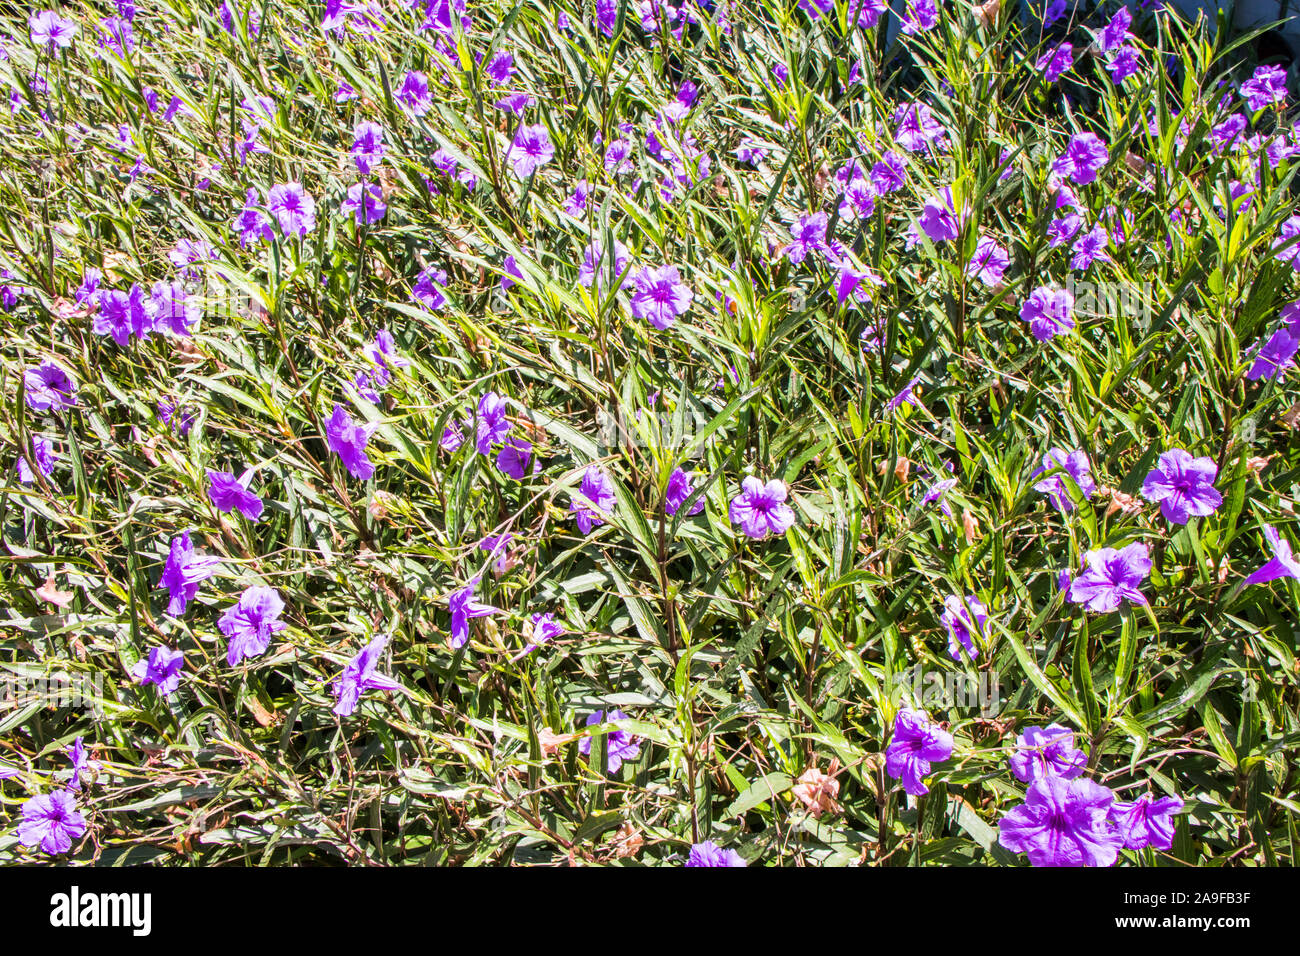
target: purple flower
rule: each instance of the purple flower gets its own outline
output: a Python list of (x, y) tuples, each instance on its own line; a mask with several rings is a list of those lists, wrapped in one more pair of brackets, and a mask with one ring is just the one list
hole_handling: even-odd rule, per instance
[(612, 265), (606, 258), (603, 246), (598, 240), (587, 244), (578, 276), (579, 285), (590, 287), (594, 282), (600, 292), (604, 292), (609, 282), (611, 269), (614, 274), (614, 288), (621, 288), (628, 280), (631, 260), (628, 248), (615, 239)]
[(268, 209), (278, 222), (285, 237), (305, 237), (315, 226), (315, 201), (304, 189), (300, 183), (292, 182), (272, 186), (268, 192), (267, 201)]
[(950, 734), (931, 722), (923, 712), (905, 709), (899, 711), (896, 717), (891, 741), (886, 750), (886, 770), (890, 777), (901, 780), (905, 791), (912, 796), (926, 795), (930, 790), (922, 779), (930, 773), (932, 764), (950, 759), (954, 743)]
[(1275, 379), (1281, 376), (1285, 370), (1295, 365), (1295, 357), (1300, 345), (1300, 340), (1287, 327), (1278, 330), (1260, 347), (1250, 368), (1246, 373), (1246, 378), (1253, 381), (1261, 379)]
[(1084, 225), (1084, 218), (1077, 214), (1072, 213), (1063, 217), (1055, 218), (1049, 223), (1047, 233), (1050, 248), (1055, 248), (1071, 241)]
[(1113, 84), (1119, 85), (1138, 72), (1140, 66), (1137, 48), (1126, 45), (1109, 55), (1106, 68), (1110, 73)]
[[(31, 443), (31, 459), (36, 465), (41, 474), (47, 479), (51, 477), (57, 460), (53, 446), (50, 441), (43, 436), (32, 436)], [(16, 463), (16, 470), (19, 481), (25, 484), (34, 483), (35, 475), (31, 470), (25, 457), (20, 455)]]
[(692, 845), (688, 859), (684, 866), (689, 867), (746, 867), (746, 861), (734, 850), (719, 848), (712, 840)]
[(938, 9), (936, 0), (908, 0), (904, 16), (902, 18), (902, 31), (906, 34), (910, 35), (931, 30), (938, 24)]
[(1114, 798), (1112, 791), (1086, 779), (1066, 780), (1050, 774), (1038, 778), (1029, 786), (1025, 802), (1009, 811), (999, 822), (999, 844), (1014, 853), (1026, 853), (1034, 866), (1112, 866), (1116, 860), (1120, 841), (1107, 822)]
[[(1090, 497), (1097, 488), (1090, 472), (1090, 462), (1086, 452), (1081, 449), (1069, 452), (1059, 448), (1052, 448), (1043, 457), (1042, 466), (1030, 475), (1031, 479), (1056, 469), (1063, 469), (1085, 497)], [(1033, 490), (1050, 495), (1053, 502), (1060, 511), (1067, 513), (1074, 509), (1074, 504), (1069, 488), (1058, 473), (1036, 482)]]
[(273, 221), (264, 209), (258, 208), (260, 201), (257, 189), (250, 187), (247, 192), (245, 205), (232, 224), (232, 230), (239, 234), (241, 247), (245, 248), (257, 242), (270, 241), (274, 238)]
[(72, 764), (72, 772), (68, 784), (68, 788), (74, 791), (81, 791), (81, 774), (96, 771), (102, 768), (102, 764), (98, 761), (90, 759), (84, 743), (84, 737), (78, 736), (71, 747), (67, 750), (67, 755)]
[(1122, 549), (1106, 548), (1085, 552), (1086, 567), (1070, 584), (1067, 597), (1070, 602), (1083, 604), (1090, 610), (1103, 613), (1117, 611), (1123, 599), (1139, 605), (1145, 605), (1149, 602), (1137, 588), (1150, 572), (1151, 564), (1147, 546), (1138, 541)]
[(1044, 72), (1044, 78), (1046, 82), (1053, 83), (1073, 67), (1073, 46), (1068, 42), (1063, 42), (1054, 48), (1045, 52), (1040, 56), (1035, 65), (1036, 69)]
[(1053, 723), (1046, 728), (1038, 726), (1027, 727), (1017, 738), (1017, 750), (1008, 758), (1016, 778), (1027, 783), (1046, 775), (1055, 775), (1067, 781), (1078, 777), (1086, 770), (1087, 755), (1074, 747), (1074, 733), (1061, 725)]
[(784, 253), (793, 264), (801, 264), (809, 253), (826, 250), (826, 232), (828, 224), (828, 217), (824, 212), (802, 216), (791, 230), (792, 240), (784, 249)]
[(730, 502), (729, 516), (732, 523), (740, 525), (747, 537), (758, 540), (766, 539), (770, 534), (782, 535), (794, 524), (795, 515), (792, 509), (785, 503), (788, 493), (784, 482), (774, 479), (764, 484), (758, 477), (748, 476), (742, 481), (741, 492)]
[(1109, 820), (1114, 825), (1116, 836), (1127, 850), (1140, 850), (1149, 846), (1166, 852), (1171, 849), (1175, 830), (1173, 816), (1183, 810), (1184, 802), (1176, 796), (1154, 799), (1150, 793), (1144, 793), (1131, 803), (1116, 802), (1110, 807)]
[(665, 330), (681, 315), (689, 310), (693, 297), (691, 289), (681, 280), (676, 266), (665, 265), (657, 267), (644, 267), (635, 277), (635, 290), (631, 297), (631, 308), (633, 316), (639, 319), (647, 319), (656, 329)]
[(922, 505), (937, 502), (942, 513), (947, 516), (952, 516), (951, 507), (943, 499), (946, 493), (959, 483), (958, 478), (949, 478), (936, 481), (927, 489), (922, 498)]
[(418, 275), (417, 280), (412, 289), (412, 298), (431, 311), (437, 311), (445, 307), (448, 302), (444, 287), (448, 277), (446, 271), (439, 269), (430, 268), (424, 270)]
[[(694, 492), (691, 475), (678, 466), (670, 476), (665, 497), (665, 508), (667, 516), (674, 516), (686, 501)], [(702, 495), (692, 506), (686, 514), (693, 515), (700, 513), (706, 504)]]
[(395, 341), (391, 332), (386, 329), (381, 329), (376, 335), (373, 343), (364, 348), (363, 353), (374, 365), (391, 371), (399, 368), (410, 367), (410, 361), (398, 353)]
[(954, 210), (954, 201), (950, 187), (945, 187), (941, 192), (926, 201), (918, 221), (918, 225), (931, 241), (936, 243), (958, 238), (961, 224)]
[[(605, 744), (608, 772), (613, 773), (618, 771), (625, 760), (633, 760), (640, 756), (640, 740), (627, 731), (615, 729), (607, 734)], [(628, 719), (627, 715), (617, 708), (612, 708), (607, 711), (597, 711), (586, 718), (586, 726)], [(582, 754), (590, 756), (593, 741), (589, 735), (580, 740), (579, 748)]]
[(526, 280), (515, 259), (514, 255), (507, 255), (503, 262), (503, 274), (500, 280), (500, 287), (503, 292), (507, 291), (515, 285), (517, 279), (520, 283)]
[(53, 10), (43, 10), (31, 14), (28, 21), (31, 41), (36, 47), (47, 48), (52, 51), (56, 48), (66, 48), (72, 45), (77, 29), (75, 21), (61, 19)]
[(1121, 7), (1097, 36), (1097, 44), (1100, 52), (1105, 53), (1111, 52), (1123, 44), (1127, 37), (1132, 18), (1129, 10), (1125, 7)]
[(354, 141), (350, 152), (353, 157), (359, 172), (363, 176), (368, 176), (381, 161), (386, 149), (384, 141), (385, 133), (383, 127), (373, 122), (364, 121), (357, 124), (354, 130)]
[(189, 530), (172, 538), (168, 557), (158, 584), (159, 588), (166, 587), (169, 593), (168, 614), (179, 616), (185, 612), (189, 602), (195, 599), (199, 584), (216, 573), (221, 562), (220, 558), (198, 555), (191, 542)]
[(605, 151), (604, 158), (604, 166), (607, 173), (612, 176), (630, 172), (635, 168), (630, 156), (633, 145), (627, 140), (621, 138), (611, 141)]
[(70, 408), (75, 407), (77, 388), (75, 383), (68, 373), (56, 363), (47, 359), (38, 366), (27, 369), (24, 374), (24, 383), (26, 402), (29, 408), (39, 411), (63, 407)]
[(1044, 12), (1043, 25), (1048, 28), (1063, 16), (1068, 7), (1067, 0), (1052, 0)]
[(554, 618), (554, 613), (536, 613), (531, 616), (529, 624), (529, 642), (525, 648), (523, 653), (529, 653), (540, 646), (568, 633)]
[(74, 794), (68, 790), (58, 790), (45, 795), (34, 796), (25, 802), (21, 809), (22, 818), (16, 831), (19, 842), (24, 846), (38, 847), (50, 856), (68, 852), (71, 848), (73, 840), (78, 839), (85, 834), (87, 827), (84, 817), (77, 809)]
[(496, 465), (498, 469), (508, 476), (517, 480), (522, 480), (527, 473), (532, 456), (533, 445), (525, 440), (515, 437), (508, 437), (496, 459)]
[(151, 327), (158, 330), (180, 337), (189, 337), (193, 326), (199, 321), (202, 307), (187, 294), (183, 283), (179, 281), (159, 281), (152, 286), (150, 299), (145, 306)]
[(506, 403), (495, 391), (489, 391), (483, 395), (478, 403), (475, 420), (476, 450), (480, 455), (489, 455), (493, 445), (503, 442), (510, 431), (511, 425), (506, 416)]
[(451, 594), (449, 598), (449, 606), (451, 614), (451, 648), (458, 649), (462, 647), (469, 641), (469, 619), (500, 613), (500, 609), (475, 601), (475, 591), (480, 579), (476, 576), (467, 585)]
[(231, 472), (206, 471), (209, 482), (208, 495), (214, 506), (220, 511), (228, 513), (236, 509), (253, 523), (259, 521), (264, 508), (262, 500), (247, 489), (253, 474), (253, 469), (247, 469), (238, 478)]
[(913, 392), (920, 381), (919, 376), (914, 376), (901, 390), (886, 402), (886, 410), (896, 411), (903, 405), (918, 405), (918, 400)]
[(1251, 79), (1242, 84), (1241, 93), (1246, 97), (1250, 110), (1257, 111), (1265, 108), (1270, 105), (1276, 104), (1279, 108), (1285, 104), (1287, 92), (1286, 85), (1286, 69), (1281, 66), (1257, 66)]
[(967, 277), (976, 278), (987, 286), (994, 286), (1001, 282), (1010, 262), (1008, 252), (990, 236), (982, 236), (979, 240), (972, 258), (967, 264), (965, 272)]
[(1093, 133), (1084, 132), (1072, 136), (1064, 153), (1052, 164), (1052, 170), (1055, 174), (1069, 179), (1079, 185), (1086, 185), (1095, 181), (1098, 172), (1110, 158), (1105, 142)]
[(272, 635), (287, 629), (287, 624), (279, 619), (285, 603), (275, 589), (263, 586), (252, 586), (244, 591), (236, 604), (227, 609), (218, 621), (218, 627), (228, 639), (227, 662), (232, 667), (244, 659), (255, 657), (265, 653)]
[(358, 182), (349, 187), (345, 201), (340, 206), (340, 211), (344, 214), (352, 213), (358, 225), (370, 225), (384, 218), (388, 208), (383, 199), (382, 190), (378, 184)]
[(421, 116), (427, 113), (432, 107), (432, 98), (426, 74), (416, 71), (408, 73), (397, 93), (396, 98), (401, 107), (409, 114), (413, 116)]
[(515, 175), (522, 180), (534, 174), (536, 170), (550, 162), (554, 155), (554, 148), (545, 125), (539, 124), (519, 127), (507, 155)]
[(882, 196), (902, 189), (906, 182), (906, 160), (900, 155), (891, 151), (884, 154), (881, 160), (873, 165), (871, 173), (871, 180), (878, 196)]
[(1067, 290), (1043, 286), (1035, 289), (1023, 304), (1020, 312), (1021, 318), (1029, 323), (1031, 332), (1038, 341), (1044, 342), (1057, 335), (1066, 333), (1075, 327), (1072, 312), (1074, 301), (1072, 294)]
[(1191, 516), (1203, 517), (1213, 514), (1222, 503), (1222, 496), (1213, 485), (1218, 468), (1210, 457), (1195, 458), (1185, 450), (1176, 448), (1162, 454), (1155, 469), (1148, 474), (1141, 489), (1142, 495), (1150, 501), (1160, 503), (1163, 516), (1174, 524), (1186, 524)]
[(611, 514), (616, 505), (616, 499), (611, 479), (596, 465), (592, 464), (585, 469), (578, 494), (572, 496), (570, 510), (574, 515), (575, 521), (584, 535), (590, 533), (593, 528), (604, 523), (603, 517)]
[(1278, 250), (1277, 259), (1291, 264), (1296, 271), (1300, 272), (1300, 244), (1295, 241), (1300, 235), (1300, 216), (1292, 216), (1281, 225), (1278, 238), (1273, 241), (1272, 248)]
[[(910, 152), (921, 152), (932, 146), (941, 151), (948, 149), (946, 129), (936, 117), (930, 107), (922, 103), (913, 102), (901, 105), (894, 112), (892, 118), (896, 125), (893, 136), (899, 146)], [(899, 164), (892, 167), (894, 173), (902, 173), (901, 158), (892, 153), (885, 156), (886, 162), (893, 156), (900, 160)]]
[(1097, 222), (1091, 230), (1078, 238), (1072, 246), (1073, 256), (1071, 260), (1071, 268), (1077, 270), (1086, 270), (1096, 261), (1108, 262), (1112, 261), (1107, 251), (1107, 247), (1110, 240), (1109, 232), (1103, 224)]
[(1273, 526), (1264, 525), (1264, 534), (1272, 549), (1273, 557), (1259, 569), (1245, 579), (1243, 586), (1265, 583), (1283, 577), (1292, 577), (1300, 580), (1300, 562), (1295, 558), (1290, 542), (1281, 536)]
[(378, 635), (359, 652), (346, 666), (333, 685), (333, 693), (337, 700), (332, 713), (342, 717), (350, 716), (354, 711), (362, 693), (367, 690), (401, 691), (401, 685), (390, 678), (376, 673), (376, 668), (388, 639), (383, 635)]
[(975, 641), (984, 635), (989, 615), (986, 606), (974, 595), (967, 596), (964, 601), (959, 595), (950, 595), (945, 601), (940, 619), (948, 631), (948, 650), (953, 659), (960, 661), (959, 644), (966, 649), (972, 659), (979, 657)]
[(353, 420), (341, 404), (336, 403), (331, 417), (326, 424), (327, 441), (330, 447), (340, 458), (351, 475), (362, 480), (370, 479), (374, 472), (374, 466), (364, 451), (366, 446), (378, 425), (374, 423), (361, 424)]
[(143, 292), (138, 284), (133, 284), (128, 293), (112, 290), (106, 290), (100, 294), (100, 307), (93, 323), (93, 331), (100, 335), (109, 334), (120, 347), (127, 347), (132, 335), (145, 339), (154, 327), (145, 305)]
[(151, 649), (146, 659), (138, 660), (132, 670), (132, 676), (142, 685), (153, 683), (164, 698), (168, 697), (178, 688), (181, 670), (184, 664), (183, 654), (179, 649), (173, 650), (163, 645), (158, 645)]

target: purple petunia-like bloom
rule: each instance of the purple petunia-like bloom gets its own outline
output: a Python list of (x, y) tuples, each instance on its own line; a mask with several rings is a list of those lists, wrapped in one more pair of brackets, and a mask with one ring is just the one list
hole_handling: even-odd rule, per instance
[(1037, 341), (1044, 342), (1058, 335), (1066, 333), (1075, 328), (1075, 322), (1072, 316), (1074, 298), (1068, 289), (1055, 289), (1044, 286), (1034, 289), (1022, 305), (1020, 314), (1022, 319), (1029, 323), (1031, 332)]
[(315, 226), (315, 201), (297, 181), (272, 186), (268, 192), (267, 207), (279, 224), (285, 237), (305, 237)]
[[(1090, 461), (1086, 452), (1081, 449), (1069, 452), (1059, 448), (1052, 448), (1043, 457), (1042, 466), (1030, 476), (1034, 478), (1056, 469), (1062, 469), (1073, 481), (1085, 498), (1090, 496), (1096, 491), (1096, 484), (1090, 473)], [(1035, 482), (1034, 490), (1048, 495), (1060, 511), (1067, 513), (1074, 509), (1074, 502), (1068, 486), (1059, 473)]]
[(530, 619), (529, 643), (524, 649), (525, 654), (530, 653), (541, 645), (549, 642), (568, 633), (566, 629), (556, 621), (553, 612), (533, 614)]
[(179, 281), (158, 281), (152, 286), (150, 298), (145, 305), (152, 327), (159, 331), (180, 337), (189, 337), (201, 314), (201, 305), (188, 294), (183, 283)]
[(550, 162), (554, 155), (554, 148), (545, 124), (535, 124), (520, 127), (516, 134), (507, 153), (507, 158), (516, 177), (526, 179), (543, 166)]
[(1285, 104), (1287, 92), (1286, 85), (1286, 69), (1278, 64), (1269, 66), (1258, 66), (1251, 78), (1241, 85), (1241, 94), (1246, 97), (1250, 111), (1257, 111), (1275, 104), (1280, 107)]
[(606, 258), (603, 246), (599, 241), (590, 242), (585, 249), (583, 261), (579, 269), (578, 280), (580, 285), (589, 288), (594, 282), (598, 290), (603, 293), (609, 283), (612, 269), (615, 288), (620, 288), (629, 280), (631, 259), (628, 248), (615, 239), (613, 259), (612, 263)]
[(221, 562), (220, 558), (198, 555), (191, 542), (189, 530), (171, 540), (169, 554), (157, 587), (167, 587), (169, 594), (168, 614), (179, 617), (197, 594), (199, 584), (216, 573)]
[(910, 35), (931, 30), (938, 24), (938, 8), (936, 0), (908, 0), (902, 20), (901, 27), (903, 33)]
[(1117, 49), (1126, 40), (1132, 19), (1130, 11), (1125, 7), (1121, 7), (1102, 30), (1097, 35), (1097, 45), (1100, 52), (1107, 53)]
[(133, 335), (144, 340), (153, 329), (153, 322), (146, 308), (143, 291), (138, 284), (133, 284), (129, 292), (106, 290), (100, 294), (99, 309), (93, 323), (93, 331), (100, 335), (110, 335), (119, 346), (127, 347)]
[(527, 473), (532, 457), (533, 445), (525, 440), (517, 437), (508, 437), (496, 459), (496, 466), (503, 473), (516, 480), (522, 480)]
[(1086, 768), (1087, 754), (1074, 746), (1074, 733), (1067, 728), (1055, 723), (1045, 728), (1038, 726), (1027, 727), (1017, 738), (1017, 750), (1008, 758), (1016, 778), (1027, 784), (1045, 775), (1054, 775), (1066, 780), (1072, 780), (1080, 776)]
[(782, 251), (794, 265), (802, 263), (809, 253), (827, 250), (826, 233), (829, 220), (826, 213), (816, 213), (801, 217), (791, 229), (791, 241)]
[(464, 587), (453, 592), (449, 597), (449, 606), (451, 614), (451, 647), (456, 650), (462, 647), (469, 641), (469, 621), (474, 618), (500, 613), (500, 609), (493, 606), (481, 603), (475, 600), (475, 591), (480, 579), (476, 576)]
[(87, 827), (84, 817), (77, 809), (75, 795), (69, 790), (57, 790), (45, 795), (37, 795), (24, 802), (21, 811), (22, 818), (16, 831), (19, 842), (25, 846), (37, 848), (50, 855), (66, 853), (71, 849), (72, 842), (85, 834)]
[(432, 98), (427, 77), (423, 72), (413, 71), (406, 75), (401, 86), (398, 90), (395, 97), (404, 111), (413, 116), (424, 116), (432, 107)]
[(1098, 172), (1110, 158), (1106, 143), (1093, 133), (1084, 132), (1072, 136), (1064, 153), (1053, 162), (1052, 170), (1055, 174), (1069, 179), (1078, 185), (1086, 185), (1095, 181)]
[(635, 277), (635, 290), (631, 297), (631, 308), (633, 316), (639, 319), (647, 319), (656, 329), (665, 330), (681, 315), (689, 310), (693, 297), (691, 289), (681, 280), (677, 267), (672, 265), (643, 268)]
[(964, 600), (958, 595), (951, 595), (944, 601), (944, 609), (939, 618), (948, 631), (948, 650), (953, 659), (960, 661), (961, 657), (959, 647), (964, 647), (972, 659), (978, 658), (978, 649), (974, 641), (984, 634), (988, 619), (988, 608), (974, 595), (968, 595)]
[(208, 495), (213, 504), (220, 511), (228, 513), (236, 509), (249, 520), (255, 522), (260, 520), (264, 506), (261, 498), (247, 489), (253, 474), (253, 469), (247, 469), (238, 477), (230, 472), (206, 471), (209, 482)]
[(267, 650), (272, 635), (285, 630), (288, 625), (279, 619), (284, 607), (283, 600), (274, 588), (262, 586), (251, 586), (242, 593), (237, 603), (228, 608), (218, 621), (218, 627), (228, 640), (227, 662), (232, 667), (244, 659), (261, 655)]
[(966, 266), (965, 273), (967, 277), (975, 278), (986, 285), (993, 286), (1001, 282), (1010, 263), (1010, 259), (1006, 249), (989, 236), (982, 236), (978, 241), (975, 251)]
[(1137, 588), (1150, 572), (1151, 562), (1147, 547), (1143, 542), (1136, 542), (1122, 549), (1106, 548), (1088, 551), (1085, 555), (1086, 568), (1070, 584), (1067, 596), (1070, 602), (1083, 604), (1092, 611), (1107, 613), (1118, 610), (1123, 599), (1139, 605), (1146, 605), (1149, 601)]
[(765, 484), (756, 476), (747, 476), (742, 482), (740, 493), (730, 502), (729, 515), (732, 524), (739, 524), (748, 538), (762, 540), (772, 534), (783, 535), (795, 522), (795, 513), (785, 502), (789, 493), (783, 481), (772, 479)]
[(1072, 44), (1068, 42), (1062, 42), (1054, 48), (1043, 53), (1036, 62), (1035, 68), (1043, 72), (1045, 81), (1049, 83), (1053, 83), (1074, 66)]
[(1294, 555), (1291, 543), (1286, 539), (1271, 525), (1264, 525), (1264, 533), (1274, 556), (1260, 568), (1245, 579), (1243, 586), (1269, 582), (1284, 577), (1291, 577), (1300, 580), (1300, 563)]
[(31, 41), (35, 46), (48, 49), (52, 51), (56, 48), (66, 48), (72, 45), (76, 34), (77, 26), (75, 22), (61, 18), (53, 10), (44, 10), (31, 14), (28, 21)]
[(999, 822), (999, 844), (1014, 853), (1026, 853), (1034, 866), (1110, 866), (1115, 863), (1121, 842), (1108, 820), (1115, 795), (1108, 789), (1088, 779), (1065, 780), (1051, 773), (1035, 779), (1029, 786), (1025, 802), (1009, 811)]
[(1185, 525), (1192, 516), (1204, 517), (1213, 514), (1222, 503), (1222, 496), (1213, 484), (1217, 474), (1217, 465), (1209, 456), (1194, 458), (1187, 450), (1175, 448), (1162, 454), (1155, 469), (1148, 474), (1141, 489), (1143, 497), (1160, 504), (1163, 516), (1172, 523)]
[(363, 176), (368, 176), (375, 167), (381, 162), (386, 150), (384, 141), (385, 133), (384, 128), (375, 122), (361, 121), (354, 129), (354, 141), (350, 151), (359, 172)]
[(90, 758), (82, 736), (78, 736), (66, 753), (72, 765), (71, 775), (68, 782), (68, 788), (74, 791), (81, 791), (81, 775), (102, 769), (102, 763)]
[(386, 214), (388, 207), (384, 200), (381, 187), (376, 183), (357, 182), (348, 188), (347, 197), (340, 205), (340, 211), (344, 214), (352, 213), (358, 226), (372, 224), (383, 219)]
[(1300, 347), (1300, 339), (1288, 327), (1276, 330), (1271, 337), (1259, 347), (1251, 366), (1245, 376), (1248, 380), (1255, 381), (1262, 379), (1276, 379), (1295, 364), (1295, 357)]
[(950, 759), (954, 744), (951, 735), (929, 720), (924, 712), (902, 709), (896, 715), (891, 742), (886, 750), (886, 771), (890, 777), (901, 781), (906, 792), (914, 797), (929, 793), (929, 789), (922, 779), (931, 772), (932, 764)]
[[(57, 460), (52, 443), (43, 436), (37, 435), (31, 437), (31, 459), (35, 464), (40, 473), (47, 479), (51, 478)], [(27, 457), (19, 455), (16, 464), (16, 472), (20, 483), (29, 484), (35, 482), (35, 476), (28, 464)]]
[(29, 408), (40, 411), (56, 408), (75, 408), (77, 388), (73, 379), (63, 368), (53, 361), (48, 359), (37, 366), (27, 369), (24, 373), (24, 385), (26, 402)]
[(746, 867), (746, 862), (736, 851), (719, 847), (710, 840), (692, 845), (688, 859), (683, 866), (689, 867)]
[(960, 231), (961, 223), (954, 209), (954, 200), (950, 187), (945, 187), (940, 193), (927, 199), (918, 220), (919, 227), (931, 241), (936, 243), (958, 238)]
[(331, 418), (326, 423), (327, 440), (330, 447), (340, 458), (351, 475), (362, 480), (370, 479), (374, 472), (374, 466), (364, 451), (370, 438), (378, 427), (377, 423), (361, 424), (352, 419), (343, 406), (336, 402)]
[(1126, 850), (1140, 850), (1149, 846), (1158, 850), (1167, 851), (1171, 849), (1175, 831), (1175, 825), (1172, 817), (1183, 809), (1185, 803), (1177, 797), (1154, 799), (1150, 793), (1144, 793), (1131, 803), (1115, 802), (1110, 808), (1109, 819), (1115, 828), (1115, 834)]
[[(900, 105), (893, 114), (892, 118), (896, 125), (893, 136), (898, 145), (908, 152), (923, 152), (929, 147), (944, 151), (948, 149), (947, 130), (935, 116), (930, 107), (923, 103), (913, 102)], [(900, 157), (893, 157), (900, 162), (890, 163), (891, 154), (887, 154), (884, 161), (887, 173), (901, 175), (903, 168)], [(873, 168), (873, 183), (876, 176)]]
[[(618, 771), (625, 760), (633, 760), (640, 756), (640, 740), (628, 731), (615, 729), (606, 735), (605, 748), (608, 772), (613, 773)], [(628, 719), (627, 715), (618, 708), (612, 708), (607, 711), (597, 711), (586, 718), (586, 726), (594, 726), (602, 723)], [(592, 746), (591, 736), (584, 736), (579, 745), (580, 753), (590, 757)]]
[(354, 711), (363, 692), (367, 690), (381, 690), (398, 691), (402, 689), (399, 683), (375, 671), (387, 642), (385, 635), (378, 635), (363, 648), (346, 666), (333, 685), (333, 692), (337, 701), (331, 712), (342, 717), (350, 716)]
[(494, 391), (489, 391), (480, 398), (475, 415), (475, 439), (477, 452), (482, 455), (489, 455), (493, 445), (504, 442), (511, 428), (511, 424), (506, 416), (506, 401)]
[(163, 645), (159, 645), (152, 648), (146, 658), (137, 661), (131, 672), (133, 677), (142, 685), (152, 683), (164, 698), (168, 697), (178, 688), (181, 670), (184, 665), (183, 653), (178, 649), (174, 650)]
[(575, 520), (583, 534), (588, 534), (595, 527), (604, 523), (604, 517), (611, 513), (616, 505), (616, 498), (611, 480), (597, 465), (592, 464), (588, 466), (584, 472), (579, 492), (571, 497), (570, 510), (574, 515)]
[[(694, 492), (691, 475), (678, 466), (670, 476), (665, 497), (665, 511), (668, 516), (675, 516), (677, 512)], [(694, 515), (700, 513), (706, 504), (702, 495), (688, 511), (687, 515)]]

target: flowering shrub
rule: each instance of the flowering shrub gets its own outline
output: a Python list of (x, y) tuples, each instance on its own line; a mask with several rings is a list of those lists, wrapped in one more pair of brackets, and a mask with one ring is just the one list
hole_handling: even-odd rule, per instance
[[(0, 635), (0, 862), (469, 864), (566, 862), (708, 866), (994, 863), (1008, 865), (1294, 864), (1300, 676), (1296, 661), (1300, 217), (1292, 183), (1300, 150), (1282, 70), (1164, 9), (1052, 5), (1044, 25), (998, 2), (911, 0), (898, 15), (876, 0), (499, 3), (495, 1), (139, 3), (72, 5), (0, 21), (2, 314), (4, 615)], [(33, 691), (57, 678), (91, 690), (75, 704)]]

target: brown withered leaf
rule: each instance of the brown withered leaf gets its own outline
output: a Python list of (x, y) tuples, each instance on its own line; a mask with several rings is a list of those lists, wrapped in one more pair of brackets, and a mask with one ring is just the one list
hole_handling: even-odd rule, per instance
[(71, 602), (74, 596), (74, 591), (62, 591), (58, 590), (55, 577), (51, 573), (41, 587), (37, 589), (36, 593), (42, 600), (59, 607), (67, 607)]

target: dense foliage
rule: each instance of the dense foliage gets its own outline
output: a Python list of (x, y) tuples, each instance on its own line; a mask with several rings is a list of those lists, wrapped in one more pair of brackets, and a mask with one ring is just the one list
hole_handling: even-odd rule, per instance
[(911, 2), (900, 20), (876, 0), (504, 2), (142, 3), (33, 9), (0, 21), (2, 318), (0, 724), (0, 861), (201, 864), (924, 864), (1267, 865), (1296, 863), (1298, 718), (1296, 521), (1300, 234), (1291, 185), (1300, 155), (1281, 69), (1255, 63), (1250, 42), (1156, 9)]

